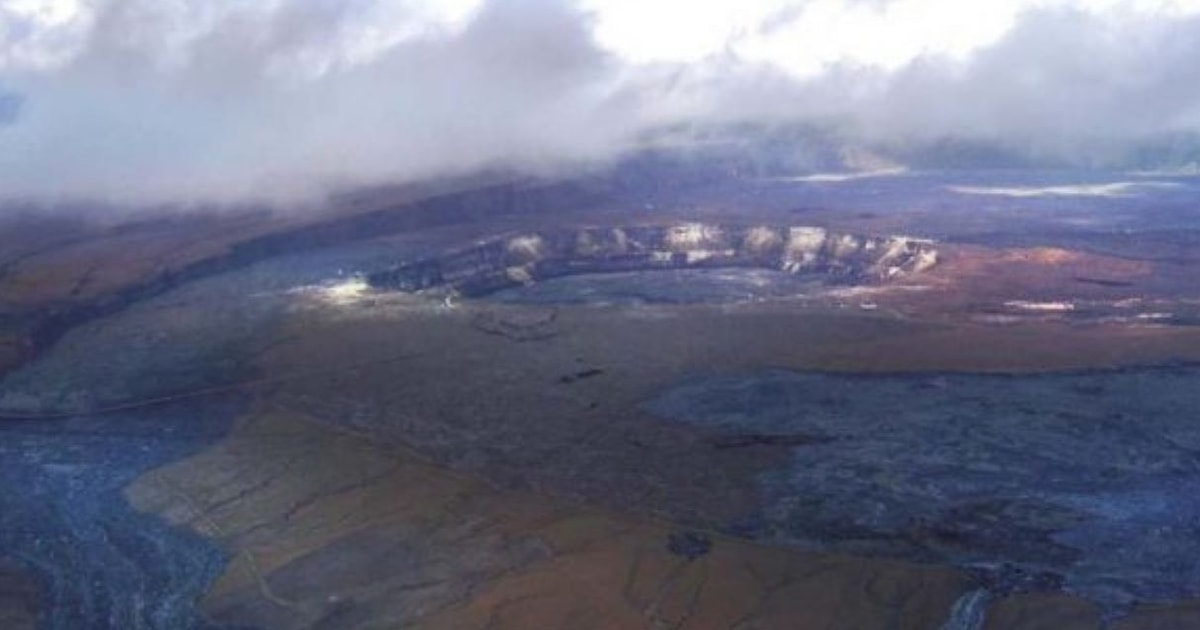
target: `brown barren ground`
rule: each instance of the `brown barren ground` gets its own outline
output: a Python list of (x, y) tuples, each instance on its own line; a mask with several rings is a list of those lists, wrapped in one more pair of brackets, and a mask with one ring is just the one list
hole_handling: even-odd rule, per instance
[(368, 439), (334, 430), (292, 413), (267, 411), (248, 418), (226, 444), (143, 477), (127, 491), (135, 505), (217, 538), (236, 556), (203, 605), (219, 621), (260, 624), (271, 628), (358, 627), (495, 628), (931, 628), (937, 625), (969, 582), (953, 570), (769, 548), (711, 534), (712, 551), (692, 561), (667, 551), (668, 536), (677, 530), (667, 523), (593, 508), (525, 492), (500, 490), (433, 465), (404, 449), (382, 448)]

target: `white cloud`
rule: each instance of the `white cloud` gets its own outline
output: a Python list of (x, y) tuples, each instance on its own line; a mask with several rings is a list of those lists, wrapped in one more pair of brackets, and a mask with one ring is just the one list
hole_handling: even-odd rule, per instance
[(695, 62), (714, 55), (731, 54), (743, 60), (771, 64), (796, 76), (811, 77), (837, 63), (851, 63), (895, 70), (925, 55), (945, 56), (960, 60), (1006, 35), (1021, 14), (1032, 10), (1069, 8), (1085, 14), (1120, 19), (1141, 15), (1176, 18), (1200, 12), (1200, 0), (905, 0), (746, 0), (739, 2), (697, 2), (690, 0), (584, 0), (583, 5), (596, 16), (598, 42), (631, 62)]

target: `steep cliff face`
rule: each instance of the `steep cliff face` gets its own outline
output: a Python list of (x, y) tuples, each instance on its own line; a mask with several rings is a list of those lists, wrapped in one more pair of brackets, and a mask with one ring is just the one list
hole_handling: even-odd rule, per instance
[(412, 291), (444, 286), (469, 296), (481, 296), (501, 289), (555, 277), (579, 274), (665, 269), (737, 267), (774, 269), (790, 273), (815, 273), (855, 282), (877, 282), (926, 271), (938, 263), (938, 253), (932, 241), (901, 236), (863, 236), (804, 226), (732, 226), (694, 223), (671, 226), (640, 226), (532, 232), (495, 238), (430, 258), (402, 264), (367, 277), (372, 287)]

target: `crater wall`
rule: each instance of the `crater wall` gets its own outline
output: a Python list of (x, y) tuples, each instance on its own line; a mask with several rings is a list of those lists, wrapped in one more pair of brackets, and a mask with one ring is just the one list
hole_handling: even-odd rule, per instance
[(413, 292), (442, 286), (469, 296), (482, 296), (508, 287), (569, 275), (668, 269), (737, 267), (774, 269), (789, 273), (816, 273), (849, 282), (883, 282), (906, 275), (924, 272), (938, 263), (938, 253), (933, 241), (903, 236), (864, 236), (805, 226), (734, 226), (693, 223), (668, 226), (636, 226), (529, 232), (494, 238), (425, 259), (405, 262), (367, 277), (372, 287)]

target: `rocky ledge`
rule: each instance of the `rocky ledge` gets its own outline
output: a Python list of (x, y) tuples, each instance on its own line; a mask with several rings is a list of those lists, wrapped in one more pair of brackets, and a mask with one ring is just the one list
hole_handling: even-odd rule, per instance
[(804, 226), (732, 226), (692, 223), (670, 226), (641, 226), (529, 232), (499, 237), (417, 261), (408, 261), (368, 276), (369, 283), (376, 288), (409, 291), (443, 287), (468, 296), (481, 296), (506, 288), (556, 277), (583, 274), (667, 269), (736, 267), (773, 269), (791, 273), (812, 273), (852, 282), (879, 282), (925, 271), (937, 264), (938, 254), (933, 241), (903, 236), (863, 236)]

